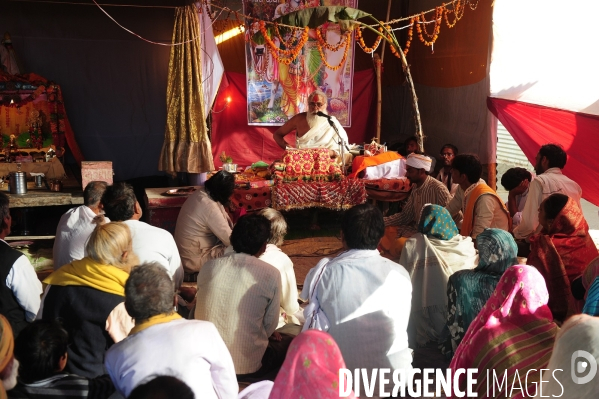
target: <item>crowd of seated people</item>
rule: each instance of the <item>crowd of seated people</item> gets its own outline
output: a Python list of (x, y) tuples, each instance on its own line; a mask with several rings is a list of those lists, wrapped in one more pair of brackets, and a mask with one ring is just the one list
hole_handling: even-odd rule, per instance
[[(345, 211), (341, 220), (342, 253), (319, 261), (308, 273), (299, 295), (292, 261), (280, 248), (288, 228), (283, 215), (272, 208), (238, 218), (235, 225), (225, 210), (234, 189), (234, 177), (221, 171), (206, 182), (206, 188), (191, 195), (179, 215), (175, 236), (140, 221), (141, 208), (131, 187), (123, 182), (109, 186), (93, 181), (85, 190), (85, 205), (65, 213), (58, 227), (55, 245), (56, 270), (40, 284), (28, 260), (3, 240), (10, 231), (9, 197), (0, 192), (0, 399), (60, 397), (87, 398), (337, 398), (348, 382), (339, 369), (361, 369), (366, 376), (383, 369), (413, 373), (414, 350), (431, 346), (451, 358), (450, 369), (479, 369), (473, 389), (482, 397), (506, 397), (503, 393), (488, 396), (488, 370), (518, 382), (523, 389), (507, 397), (525, 397), (541, 381), (548, 381), (542, 393), (581, 398), (597, 398), (599, 383), (582, 385), (565, 378), (575, 371), (571, 353), (583, 351), (596, 362), (599, 356), (599, 257), (580, 207), (580, 187), (561, 173), (567, 156), (558, 145), (548, 144), (540, 148), (535, 167), (536, 177), (516, 169), (504, 182), (509, 194), (507, 206), (481, 177), (482, 165), (476, 155), (460, 154), (451, 144), (441, 148), (443, 173), (438, 180), (430, 177), (430, 162), (424, 154), (410, 154), (407, 163), (414, 196), (402, 215), (385, 219), (376, 205), (362, 204)], [(363, 379), (351, 385), (346, 397), (377, 397), (392, 390), (395, 380), (375, 379), (372, 384)], [(196, 286), (197, 294), (188, 318), (180, 316), (178, 294), (183, 281)], [(389, 237), (393, 251), (381, 247), (389, 225), (407, 233), (398, 247), (398, 234)], [(465, 392), (469, 382), (464, 374), (453, 382)], [(558, 373), (563, 379), (548, 378), (546, 373)]]

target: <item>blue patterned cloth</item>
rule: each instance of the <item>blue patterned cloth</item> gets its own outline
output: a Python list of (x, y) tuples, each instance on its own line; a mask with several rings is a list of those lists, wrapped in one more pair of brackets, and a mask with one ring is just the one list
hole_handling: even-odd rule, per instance
[(447, 324), (451, 337), (442, 347), (443, 352), (450, 354), (459, 345), (469, 326), (491, 296), (503, 273), (511, 266), (518, 264), (517, 255), (517, 246), (512, 235), (506, 231), (499, 229), (485, 229), (476, 239), (479, 255), (479, 264), (475, 269), (459, 271), (450, 276), (447, 289), (448, 301), (448, 317)]
[(423, 207), (418, 227), (418, 232), (428, 236), (443, 240), (450, 240), (459, 233), (456, 225), (447, 209), (438, 205), (428, 204)]
[(583, 309), (583, 313), (593, 316), (599, 316), (599, 277), (596, 277), (591, 286), (588, 292), (586, 301)]

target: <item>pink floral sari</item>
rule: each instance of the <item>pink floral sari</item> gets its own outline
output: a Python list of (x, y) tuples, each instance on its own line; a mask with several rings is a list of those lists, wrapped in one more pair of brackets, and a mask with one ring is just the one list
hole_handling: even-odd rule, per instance
[[(316, 330), (309, 330), (297, 336), (292, 342), (287, 353), (286, 358), (275, 380), (269, 399), (297, 399), (301, 398), (320, 399), (339, 399), (339, 368), (347, 368), (337, 344), (328, 333)], [(355, 399), (353, 392), (347, 397)]]
[[(506, 371), (509, 384), (516, 378), (523, 388), (539, 381), (540, 373), (532, 373), (525, 379), (528, 370), (545, 368), (549, 361), (558, 328), (547, 305), (549, 296), (543, 277), (533, 266), (515, 265), (506, 270), (491, 297), (469, 327), (467, 332), (457, 349), (450, 366), (453, 371), (462, 368), (478, 368), (477, 382), (474, 388), (480, 398), (504, 398), (504, 390), (494, 396), (487, 396), (487, 370), (492, 371), (501, 379)], [(467, 381), (463, 374), (458, 385), (465, 392)], [(514, 398), (520, 398), (521, 391), (517, 390)]]

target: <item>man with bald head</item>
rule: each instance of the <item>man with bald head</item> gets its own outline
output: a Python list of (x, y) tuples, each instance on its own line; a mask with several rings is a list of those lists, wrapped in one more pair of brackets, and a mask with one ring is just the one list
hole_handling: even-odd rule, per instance
[[(290, 119), (282, 126), (274, 132), (273, 137), (277, 144), (283, 149), (288, 149), (289, 145), (285, 140), (285, 136), (294, 131), (296, 132), (295, 147), (299, 149), (308, 148), (326, 148), (330, 150), (331, 157), (340, 157), (341, 150), (339, 143), (339, 138), (330, 124), (326, 117), (319, 116), (318, 111), (327, 114), (327, 97), (322, 91), (318, 90), (311, 93), (308, 98), (308, 112), (304, 112), (297, 114)], [(331, 116), (330, 118), (337, 128), (344, 144), (347, 145), (348, 141), (348, 135), (335, 117)]]

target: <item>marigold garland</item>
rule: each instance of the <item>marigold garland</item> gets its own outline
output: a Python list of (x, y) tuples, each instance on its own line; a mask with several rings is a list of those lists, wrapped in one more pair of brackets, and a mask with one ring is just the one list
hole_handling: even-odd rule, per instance
[[(463, 17), (466, 7), (466, 2), (462, 3), (462, 0), (458, 0), (453, 3), (453, 10), (449, 10), (445, 5), (444, 7), (445, 9), (444, 16), (446, 23), (449, 28), (453, 28), (457, 23)], [(448, 16), (451, 12), (455, 15), (452, 23), (449, 22), (449, 18)]]
[(345, 40), (345, 44), (344, 53), (342, 58), (340, 62), (337, 66), (331, 66), (327, 61), (322, 46), (318, 42), (317, 47), (319, 52), (323, 63), (327, 68), (332, 70), (335, 71), (339, 69), (345, 62), (347, 58), (350, 47), (350, 38), (351, 32), (348, 32), (344, 34), (346, 36)]
[[(437, 41), (440, 30), (442, 19), (442, 15), (443, 11), (441, 9), (439, 13), (438, 11), (435, 16), (435, 24), (434, 29), (432, 34), (429, 34), (425, 26), (422, 29), (421, 25), (426, 25), (427, 22), (424, 17), (424, 13), (415, 17), (415, 21), (418, 34), (420, 41), (427, 46), (431, 46)], [(424, 37), (425, 34), (431, 40), (426, 40)], [(438, 7), (439, 10), (441, 7)]]
[(334, 52), (338, 51), (342, 46), (346, 44), (344, 40), (348, 40), (349, 36), (348, 35), (344, 35), (340, 36), (340, 40), (339, 41), (336, 45), (332, 45), (327, 42), (326, 39), (326, 33), (324, 39), (320, 28), (316, 28), (318, 29), (315, 29), (316, 33), (316, 37), (319, 45), (326, 48), (327, 49)]
[(259, 28), (265, 40), (265, 43), (270, 47), (272, 56), (278, 61), (286, 65), (289, 65), (297, 58), (303, 47), (308, 40), (308, 32), (309, 28), (305, 27), (302, 33), (301, 37), (293, 48), (284, 49), (280, 49), (272, 40), (269, 36), (265, 26), (265, 22), (260, 20), (259, 24)]
[[(453, 28), (464, 15), (467, 6), (472, 10), (476, 10), (481, 0), (454, 0), (434, 8), (434, 10), (424, 11), (411, 17), (406, 44), (402, 50), (404, 55), (408, 54), (413, 37), (413, 30), (415, 24), (419, 39), (425, 46), (433, 46), (438, 38), (443, 20), (449, 28)], [(304, 28), (301, 37), (294, 35), (288, 40), (284, 40), (280, 33), (278, 24), (274, 23), (274, 34), (286, 48), (282, 50), (269, 36), (266, 29), (266, 22), (248, 16), (244, 18), (259, 22), (260, 30), (274, 59), (287, 65), (295, 60), (308, 40), (308, 27)], [(326, 41), (326, 35), (322, 35), (321, 28), (316, 28), (317, 47), (324, 65), (329, 69), (338, 70), (345, 61), (350, 47), (350, 37), (351, 33), (340, 39), (334, 46)], [(390, 43), (391, 52), (397, 57), (401, 58), (398, 51), (393, 44), (394, 40), (392, 35), (386, 35), (382, 27), (378, 27), (379, 34), (371, 48), (365, 44), (360, 27), (355, 29), (355, 38), (362, 50), (369, 54), (373, 53), (379, 46), (382, 39), (386, 38)], [(333, 51), (337, 51), (345, 45), (344, 55), (340, 64), (334, 67), (327, 63), (323, 48)], [(389, 25), (408, 19), (403, 18), (384, 23), (385, 29), (391, 29)], [(434, 11), (434, 18), (428, 22), (424, 15)], [(426, 25), (434, 22), (433, 32), (429, 33)], [(449, 14), (453, 14), (452, 22)], [(238, 18), (237, 11), (234, 16)], [(452, 9), (447, 8), (452, 4)]]
[[(369, 54), (373, 53), (378, 47), (383, 37), (379, 34), (372, 47), (368, 47), (365, 43), (360, 29), (360, 27), (356, 28), (356, 41), (357, 39), (359, 45), (363, 50), (365, 52)], [(381, 34), (383, 32), (383, 28), (379, 26), (378, 30)]]

